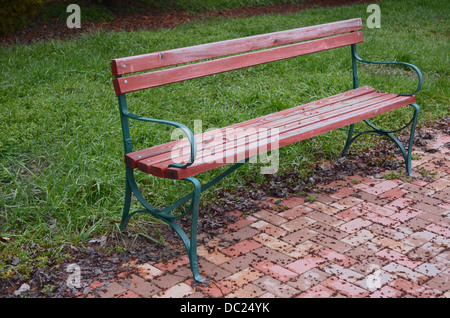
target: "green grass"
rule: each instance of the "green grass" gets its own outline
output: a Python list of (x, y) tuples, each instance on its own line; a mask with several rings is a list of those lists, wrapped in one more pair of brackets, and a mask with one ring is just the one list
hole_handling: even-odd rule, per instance
[[(81, 246), (94, 237), (115, 234), (122, 207), (124, 191), (123, 149), (117, 102), (111, 82), (109, 59), (299, 27), (358, 17), (367, 18), (366, 5), (355, 6), (327, 9), (317, 8), (289, 15), (271, 15), (234, 19), (215, 18), (207, 22), (193, 22), (168, 30), (111, 33), (99, 32), (68, 41), (54, 41), (1, 48), (0, 128), (0, 277), (10, 277), (17, 274), (28, 275), (34, 267), (51, 266), (52, 262), (64, 259), (68, 246)], [(176, 120), (192, 128), (195, 119), (203, 119), (203, 129), (223, 126), (342, 92), (351, 88), (350, 51), (348, 47), (153, 89), (129, 95), (129, 106), (133, 112), (156, 118)], [(424, 72), (424, 87), (417, 97), (421, 110), (420, 124), (449, 114), (449, 9), (439, 1), (410, 1), (406, 7), (402, 1), (381, 1), (382, 29), (364, 29), (365, 43), (358, 46), (360, 56), (369, 60), (404, 61), (417, 65)], [(327, 159), (335, 158), (342, 148), (345, 137), (341, 131), (332, 132), (280, 150), (280, 173), (292, 168), (305, 175), (319, 153)], [(360, 67), (360, 83), (393, 92), (412, 91), (415, 87), (416, 80), (413, 74), (403, 69), (371, 67)], [(140, 175), (139, 181), (150, 202), (160, 207), (174, 201), (178, 193), (190, 190), (184, 184)], [(154, 125), (143, 124), (132, 127), (137, 148), (161, 143), (170, 140), (170, 130)], [(254, 164), (246, 166), (221, 183), (219, 187), (233, 188), (249, 179), (264, 180), (258, 173), (260, 166)], [(409, 120), (412, 111), (405, 108), (379, 118), (375, 121), (389, 129)], [(130, 231), (140, 231), (137, 222), (152, 223), (151, 219), (143, 217), (130, 221)], [(213, 201), (216, 188), (204, 193), (207, 199)], [(201, 181), (209, 180), (217, 171), (199, 176)], [(149, 225), (147, 236), (160, 240)], [(377, 140), (368, 138), (361, 138), (365, 146)], [(363, 146), (357, 142), (353, 149)]]
[(260, 6), (278, 4), (289, 4), (300, 3), (305, 0), (139, 0), (140, 2), (148, 4), (164, 10), (173, 9), (186, 11), (193, 12), (199, 12), (209, 10), (220, 10), (238, 8), (244, 6)]

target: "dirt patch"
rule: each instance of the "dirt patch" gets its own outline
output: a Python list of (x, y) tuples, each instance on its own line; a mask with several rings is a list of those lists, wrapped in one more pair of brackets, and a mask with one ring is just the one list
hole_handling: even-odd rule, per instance
[(374, 3), (374, 0), (306, 0), (300, 4), (282, 4), (266, 6), (259, 6), (243, 7), (236, 9), (222, 10), (218, 10), (196, 13), (192, 13), (174, 10), (165, 11), (139, 3), (131, 2), (131, 4), (137, 7), (138, 11), (134, 12), (130, 12), (125, 10), (110, 9), (115, 12), (115, 17), (112, 21), (95, 23), (87, 21), (82, 23), (82, 28), (78, 29), (75, 28), (71, 29), (66, 26), (66, 21), (61, 19), (55, 19), (42, 23), (39, 16), (30, 21), (28, 26), (20, 30), (15, 31), (4, 37), (0, 37), (0, 43), (7, 45), (17, 43), (28, 44), (44, 40), (55, 39), (68, 39), (100, 30), (111, 31), (151, 30), (165, 28), (172, 28), (178, 25), (190, 22), (196, 20), (207, 20), (213, 17), (220, 17), (231, 18), (261, 15), (273, 13), (284, 14), (288, 14), (315, 7), (328, 7), (345, 6), (363, 3)]

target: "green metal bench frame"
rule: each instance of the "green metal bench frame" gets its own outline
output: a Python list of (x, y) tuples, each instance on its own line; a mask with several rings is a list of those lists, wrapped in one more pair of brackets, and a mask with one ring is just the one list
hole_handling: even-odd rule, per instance
[[(132, 216), (138, 213), (147, 213), (165, 222), (176, 232), (183, 242), (189, 258), (192, 273), (195, 280), (200, 282), (205, 280), (199, 273), (197, 251), (197, 225), (200, 199), (201, 193), (214, 185), (228, 175), (246, 163), (248, 159), (243, 162), (237, 162), (205, 185), (201, 185), (197, 178), (191, 177), (181, 179), (192, 184), (193, 188), (192, 192), (163, 209), (155, 208), (145, 199), (136, 182), (133, 168), (126, 165), (126, 178), (125, 199), (120, 229), (123, 230)], [(363, 121), (372, 129), (361, 132), (354, 131), (354, 124), (349, 125), (348, 134), (342, 154), (345, 155), (353, 141), (364, 134), (374, 134), (388, 137), (395, 142), (401, 151), (405, 161), (406, 170), (409, 175), (413, 176), (411, 165), (411, 158), (414, 135), (420, 107), (414, 103), (410, 104), (414, 109), (412, 118), (406, 125), (396, 130), (384, 130), (378, 127), (368, 120)], [(118, 98), (125, 154), (133, 152), (129, 126), (129, 119), (153, 123), (169, 125), (181, 129), (186, 135), (190, 143), (190, 160), (185, 164), (172, 163), (171, 167), (185, 168), (190, 166), (195, 160), (197, 151), (194, 135), (190, 129), (184, 125), (173, 121), (154, 119), (140, 116), (130, 113), (127, 106), (126, 93), (122, 92), (115, 87)], [(422, 88), (423, 78), (420, 70), (412, 64), (400, 62), (378, 62), (365, 60), (359, 57), (356, 50), (356, 44), (351, 44), (351, 54), (353, 77), (353, 88), (359, 88), (359, 82), (357, 72), (357, 62), (373, 64), (403, 65), (412, 68), (418, 76), (418, 87), (412, 94), (398, 94), (404, 96), (412, 96)], [(409, 142), (407, 150), (403, 145), (393, 134), (406, 128), (411, 125)], [(189, 237), (175, 220), (191, 213), (191, 226)], [(136, 197), (143, 208), (130, 213), (132, 194)], [(189, 207), (182, 214), (172, 214), (173, 210), (190, 201)], [(112, 60), (113, 75), (115, 75), (116, 81), (122, 77), (117, 71), (117, 61)]]
[[(340, 156), (345, 156), (352, 142), (362, 135), (367, 134), (374, 134), (390, 138), (399, 147), (405, 162), (406, 170), (409, 176), (417, 177), (418, 176), (412, 173), (411, 159), (414, 139), (414, 134), (420, 109), (419, 105), (415, 103), (410, 104), (414, 109), (413, 117), (411, 119), (407, 124), (400, 128), (395, 130), (385, 130), (378, 127), (369, 120), (363, 120), (367, 125), (373, 129), (361, 132), (359, 132), (353, 137), (354, 129), (354, 124), (351, 124), (348, 131), (348, 136), (343, 150)], [(356, 45), (351, 45), (352, 66), (353, 82), (353, 88), (359, 87), (359, 79), (357, 73), (357, 61), (364, 63), (371, 64), (400, 65), (406, 66), (414, 70), (418, 77), (418, 86), (414, 92), (407, 94), (399, 94), (399, 96), (412, 96), (419, 92), (423, 84), (423, 77), (419, 68), (412, 64), (403, 62), (388, 62), (370, 61), (362, 59), (357, 53)], [(393, 134), (406, 128), (411, 125), (410, 136), (407, 151), (400, 140), (393, 135)]]

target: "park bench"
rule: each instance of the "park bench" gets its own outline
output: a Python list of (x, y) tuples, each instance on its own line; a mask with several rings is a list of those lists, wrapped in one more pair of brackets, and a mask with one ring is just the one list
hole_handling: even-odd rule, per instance
[[(194, 279), (200, 281), (205, 280), (199, 273), (197, 254), (197, 232), (198, 210), (201, 193), (247, 162), (252, 157), (337, 129), (348, 129), (348, 134), (342, 153), (344, 156), (353, 140), (364, 134), (376, 134), (389, 137), (398, 145), (404, 158), (407, 173), (412, 176), (411, 155), (414, 133), (420, 107), (415, 102), (415, 95), (422, 87), (422, 76), (420, 70), (412, 64), (400, 62), (375, 62), (362, 59), (357, 55), (356, 44), (363, 42), (362, 20), (358, 18), (313, 26), (187, 47), (111, 60), (114, 89), (118, 97), (125, 153), (126, 181), (125, 201), (120, 229), (124, 228), (131, 216), (137, 213), (148, 213), (164, 221), (175, 230), (185, 245)], [(178, 82), (327, 50), (350, 46), (349, 70), (352, 66), (353, 88), (336, 95), (239, 123), (233, 123), (229, 126), (194, 135), (188, 127), (174, 121), (149, 118), (134, 114), (128, 110), (126, 96), (133, 92)], [(411, 94), (385, 93), (369, 86), (358, 86), (357, 62), (376, 64), (395, 64), (409, 67), (418, 74), (418, 88)], [(146, 200), (138, 187), (134, 173), (138, 170), (156, 177), (187, 181), (192, 184), (194, 191), (163, 209), (157, 209)], [(145, 149), (133, 150), (129, 126), (130, 119), (152, 123), (166, 124), (182, 130), (187, 137)], [(413, 115), (410, 121), (399, 129), (390, 131), (379, 128), (368, 119), (407, 105), (413, 106)], [(203, 185), (193, 176), (226, 165), (231, 165), (209, 182)], [(190, 237), (186, 234), (175, 220), (191, 213)], [(393, 134), (411, 125), (407, 149)], [(143, 208), (130, 213), (131, 200), (133, 193)], [(361, 132), (354, 131), (354, 124), (363, 120), (371, 129)], [(176, 214), (172, 211), (185, 203), (190, 204), (184, 212)]]

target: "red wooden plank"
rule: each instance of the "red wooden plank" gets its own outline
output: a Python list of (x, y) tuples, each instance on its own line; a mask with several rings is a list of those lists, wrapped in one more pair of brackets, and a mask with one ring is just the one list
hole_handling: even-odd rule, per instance
[[(365, 105), (361, 103), (374, 99), (377, 100), (388, 93), (382, 93), (373, 92), (332, 104), (316, 104), (315, 107), (292, 108), (284, 111), (282, 115), (273, 114), (263, 117), (259, 120), (239, 127), (227, 127), (210, 132), (203, 134), (203, 142), (197, 142), (197, 156), (195, 161), (200, 162), (204, 159), (205, 155), (222, 147), (224, 152), (235, 146), (229, 142), (224, 142), (223, 137), (234, 140), (237, 142), (243, 142), (239, 139), (251, 138), (261, 132), (274, 128), (280, 129), (280, 133), (293, 127), (298, 127), (301, 120), (301, 125), (305, 125), (315, 120), (320, 119), (320, 116), (327, 113), (330, 109), (341, 107), (341, 104), (346, 107), (351, 107), (356, 104)], [(181, 147), (174, 145), (171, 152), (158, 155), (144, 161), (145, 166), (154, 166), (162, 162), (166, 161), (166, 166), (171, 163), (176, 162), (182, 162), (187, 160), (186, 155), (190, 155), (190, 148), (184, 140), (178, 143), (185, 145)], [(145, 169), (145, 172), (155, 173), (159, 176), (163, 176), (163, 171), (153, 172)], [(391, 98), (397, 96), (394, 94), (390, 94)], [(202, 140), (199, 135), (198, 141)], [(215, 139), (209, 140), (210, 136)]]
[(190, 62), (213, 58), (265, 48), (288, 44), (303, 41), (355, 31), (362, 31), (362, 22), (360, 18), (347, 20), (276, 32), (217, 42), (163, 51), (116, 59), (111, 60), (111, 69), (114, 76), (122, 75)]
[[(415, 102), (415, 96), (400, 96), (388, 101), (365, 108), (360, 109), (343, 114), (342, 113), (335, 117), (322, 121), (310, 126), (292, 130), (287, 134), (280, 136), (278, 147), (282, 147), (306, 139), (355, 123), (401, 107)], [(169, 168), (165, 177), (173, 179), (181, 179), (228, 164), (225, 162), (221, 163), (212, 163), (207, 165), (195, 164), (185, 169), (175, 168)], [(247, 153), (252, 153), (251, 145), (244, 151)]]
[[(368, 86), (365, 86), (312, 102), (292, 108), (283, 110), (278, 112), (228, 126), (222, 129), (230, 129), (242, 127), (251, 127), (256, 124), (261, 122), (263, 120), (272, 120), (276, 117), (281, 117), (285, 116), (293, 111), (299, 111), (303, 109), (314, 108), (323, 105), (328, 105), (347, 100), (373, 92), (376, 90)], [(170, 153), (174, 148), (174, 146), (190, 148), (189, 142), (186, 138), (181, 140), (185, 143), (180, 143), (180, 141), (173, 141), (160, 145), (126, 154), (125, 157), (125, 163), (134, 168), (136, 168), (139, 161), (145, 159), (166, 153)], [(209, 131), (202, 134), (202, 138), (208, 138), (213, 136), (214, 132)], [(197, 134), (196, 139), (201, 137)], [(202, 145), (197, 145), (199, 149)]]
[(268, 49), (239, 55), (172, 68), (136, 75), (113, 79), (115, 89), (117, 95), (168, 84), (220, 73), (261, 64), (280, 60), (317, 52), (349, 45), (362, 42), (363, 38), (362, 32), (356, 32), (315, 40)]

